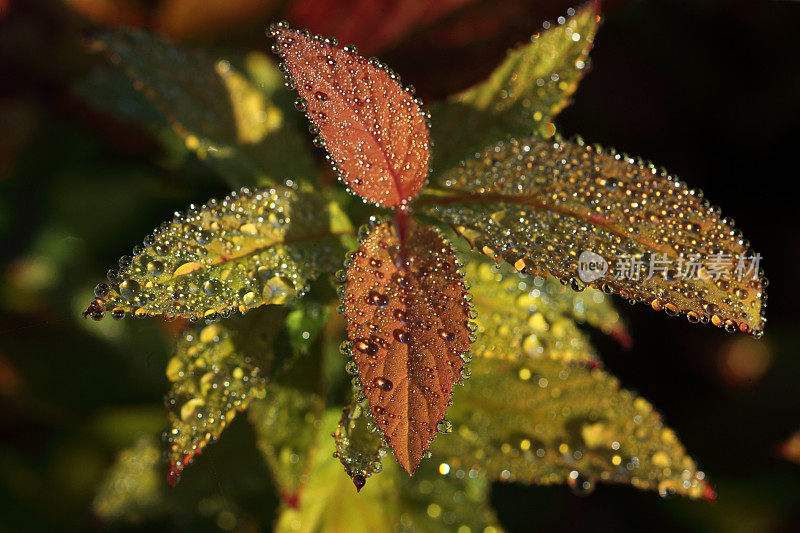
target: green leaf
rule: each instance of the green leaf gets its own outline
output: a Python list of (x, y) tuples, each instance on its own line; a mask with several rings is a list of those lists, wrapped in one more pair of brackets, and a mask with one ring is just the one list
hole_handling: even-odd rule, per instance
[(434, 140), (435, 173), (447, 170), (464, 158), (502, 138), (543, 133), (552, 136), (552, 119), (567, 105), (580, 80), (589, 67), (588, 55), (600, 22), (598, 1), (589, 4), (567, 19), (560, 18), (558, 24), (546, 23), (542, 32), (532, 36), (530, 44), (512, 51), (501, 65), (497, 67), (487, 80), (431, 108), (432, 135)]
[[(120, 67), (131, 84), (151, 102), (189, 149), (213, 167), (233, 186), (272, 183), (289, 178), (313, 179), (316, 174), (311, 156), (296, 126), (274, 102), (272, 96), (282, 85), (282, 76), (273, 63), (262, 54), (252, 54), (245, 59), (246, 69), (255, 80), (236, 69), (228, 59), (215, 59), (204, 53), (185, 50), (141, 30), (119, 30), (100, 34), (91, 41), (92, 49), (104, 52), (112, 64)], [(100, 110), (114, 110), (124, 117), (147, 126), (152, 125), (152, 109), (130, 98), (129, 91), (109, 94), (109, 85), (88, 84), (78, 90), (91, 105), (97, 100)]]
[(280, 318), (277, 310), (264, 308), (252, 312), (241, 318), (187, 330), (178, 341), (175, 356), (169, 361), (166, 371), (167, 377), (173, 384), (165, 402), (170, 407), (169, 416), (170, 430), (166, 435), (169, 446), (169, 483), (175, 485), (183, 469), (204, 447), (208, 442), (216, 440), (239, 412), (244, 411), (252, 400), (265, 397), (266, 377), (270, 370), (272, 359), (273, 328), (264, 327)]
[(453, 424), (453, 433), (436, 439), (432, 447), (433, 455), (443, 457), (451, 469), (476, 470), (499, 480), (544, 484), (567, 483), (578, 492), (590, 491), (596, 482), (628, 483), (637, 488), (655, 490), (665, 495), (675, 492), (694, 498), (703, 497), (713, 500), (713, 491), (675, 436), (674, 432), (663, 424), (659, 415), (647, 401), (620, 387), (617, 379), (598, 368), (592, 369), (546, 358), (501, 359), (477, 356), (472, 363), (472, 377), (455, 395), (450, 414)]
[(350, 406), (344, 408), (337, 428), (333, 435), (336, 449), (335, 456), (341, 461), (345, 471), (352, 479), (358, 492), (362, 489), (369, 477), (382, 471), (382, 459), (387, 453), (380, 430), (370, 412), (368, 400), (364, 399), (360, 401), (353, 401)]
[(319, 194), (304, 192), (288, 187), (276, 187), (268, 189), (244, 189), (219, 201), (213, 199), (200, 207), (193, 206), (162, 225), (144, 239), (143, 246), (134, 247), (133, 256), (124, 256), (119, 260), (120, 269), (111, 269), (108, 274), (109, 284), (99, 284), (95, 291), (96, 299), (86, 313), (99, 320), (107, 310), (116, 318), (128, 313), (138, 316), (157, 315), (176, 317), (215, 319), (236, 310), (243, 312), (264, 304), (285, 304), (308, 290), (308, 282), (322, 271), (333, 271), (340, 263), (343, 252), (339, 237), (351, 231), (342, 229), (335, 231), (331, 228), (333, 218), (328, 206)]
[(596, 482), (628, 483), (640, 489), (655, 489), (664, 494), (676, 492), (693, 497), (711, 497), (713, 492), (671, 429), (667, 428), (647, 401), (620, 387), (617, 379), (595, 366), (588, 340), (556, 306), (540, 297), (541, 290), (507, 269), (498, 270), (481, 265), (466, 267), (466, 278), (472, 286), (478, 326), (470, 379), (455, 391), (452, 405), (448, 412), (452, 425), (452, 433), (438, 436), (431, 448), (434, 457), (443, 461), (443, 469), (462, 473), (481, 472), (496, 480), (544, 484), (567, 483), (580, 493), (590, 490)]
[(517, 360), (528, 357), (548, 357), (555, 360), (597, 363), (598, 359), (587, 335), (578, 328), (573, 318), (562, 311), (565, 299), (548, 297), (545, 286), (549, 287), (554, 283), (540, 278), (523, 278), (509, 268), (499, 268), (483, 261), (472, 261), (465, 265), (466, 280), (470, 283), (473, 302), (481, 312), (478, 322), (477, 339), (472, 349), (476, 353), (486, 357), (508, 358)]
[[(482, 478), (474, 479), (476, 475), (457, 477), (455, 471), (450, 475), (441, 475), (436, 462), (424, 461), (411, 478), (403, 473), (394, 461), (387, 461), (381, 475), (372, 477), (367, 485), (357, 494), (335, 457), (331, 455), (330, 441), (325, 439), (317, 451), (308, 484), (299, 500), (296, 508), (286, 507), (279, 517), (276, 530), (280, 532), (337, 532), (341, 531), (372, 533), (402, 531), (455, 531), (464, 526), (473, 531), (489, 533), (499, 532), (500, 528), (488, 505), (488, 482)], [(334, 431), (340, 419), (339, 411), (327, 410), (322, 423), (322, 435)]]
[[(313, 467), (308, 477), (308, 483), (295, 506), (286, 506), (280, 515), (275, 528), (277, 532), (333, 532), (346, 531), (354, 533), (375, 533), (381, 531), (393, 531), (397, 509), (398, 470), (395, 462), (387, 460), (386, 471), (383, 475), (377, 476), (359, 494), (353, 489), (351, 481), (342, 471), (341, 464), (332, 454), (331, 440), (323, 439), (322, 445), (317, 447), (313, 457)], [(334, 433), (340, 418), (339, 410), (327, 410), (322, 421), (321, 435)]]
[(330, 317), (330, 313), (328, 307), (318, 302), (313, 301), (303, 300), (301, 305), (299, 305), (287, 315), (285, 324), (287, 329), (291, 346), (295, 355), (301, 355), (307, 352), (318, 337)]
[[(504, 259), (522, 273), (543, 275), (552, 274), (578, 291), (588, 286), (618, 293), (629, 300), (645, 302), (670, 314), (684, 314), (691, 322), (710, 322), (729, 331), (738, 330), (760, 336), (766, 321), (763, 315), (764, 284), (758, 257), (730, 220), (720, 216), (718, 208), (712, 208), (701, 192), (689, 189), (686, 184), (648, 165), (601, 148), (585, 146), (582, 141), (521, 139), (501, 142), (439, 178), (435, 185), (441, 189), (422, 199), (418, 211), (449, 224), (473, 246), (495, 260)], [(587, 262), (597, 267), (595, 271), (578, 272)]]
[[(617, 339), (623, 346), (628, 347), (631, 342), (626, 325), (612, 302), (612, 297), (599, 290), (588, 287), (584, 291), (578, 292), (550, 277), (546, 279), (535, 275), (530, 282), (538, 292), (533, 297), (543, 302), (549, 311), (556, 312), (581, 324), (585, 323)], [(505, 273), (506, 277), (511, 268), (505, 268)]]
[(160, 466), (162, 457), (156, 438), (140, 437), (132, 447), (120, 451), (113, 465), (106, 475), (92, 505), (92, 510), (97, 517), (106, 522), (124, 521), (131, 523), (140, 523), (158, 515), (163, 511), (164, 487)]
[(255, 429), (257, 445), (270, 469), (282, 499), (290, 506), (296, 506), (302, 490), (309, 481), (311, 469), (318, 445), (320, 429), (320, 420), (324, 407), (324, 403), (321, 397), (315, 393), (289, 386), (273, 383), (266, 391), (265, 397), (251, 405), (248, 416)]
[(468, 472), (451, 469), (448, 464), (434, 459), (422, 462), (413, 477), (401, 476), (400, 491), (400, 529), (404, 531), (436, 533), (442, 531), (466, 531), (482, 533), (499, 533), (502, 529), (490, 504), (489, 499), (491, 485), (487, 478), (475, 472)]

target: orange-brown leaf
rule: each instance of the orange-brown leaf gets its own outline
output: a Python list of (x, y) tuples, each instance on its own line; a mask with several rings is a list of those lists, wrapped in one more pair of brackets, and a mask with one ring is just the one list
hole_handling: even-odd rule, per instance
[(278, 43), (277, 48), (284, 61), (288, 78), (300, 96), (298, 107), (305, 110), (315, 130), (319, 130), (320, 139), (325, 145), (341, 177), (355, 193), (372, 202), (389, 207), (399, 207), (415, 196), (425, 182), (430, 154), (428, 129), (424, 113), (412, 95), (400, 85), (396, 75), (374, 61), (368, 61), (354, 52), (336, 47), (332, 40), (306, 34), (279, 24), (271, 30)]
[(406, 234), (403, 242), (394, 223), (378, 225), (361, 244), (347, 273), (348, 284), (344, 299), (348, 338), (352, 344), (353, 357), (358, 366), (361, 383), (377, 422), (398, 461), (409, 474), (413, 473), (433, 438), (439, 422), (443, 419), (455, 385), (460, 379), (464, 362), (461, 355), (467, 351), (470, 343), (469, 314), (466, 292), (453, 250), (433, 228), (408, 222), (409, 226), (398, 231)]

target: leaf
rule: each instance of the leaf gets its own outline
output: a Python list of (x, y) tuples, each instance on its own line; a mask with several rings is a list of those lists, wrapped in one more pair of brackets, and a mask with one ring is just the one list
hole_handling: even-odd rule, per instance
[(334, 216), (319, 194), (307, 193), (286, 186), (266, 189), (244, 189), (219, 201), (213, 199), (200, 207), (193, 206), (162, 225), (144, 239), (143, 246), (134, 246), (133, 256), (123, 256), (119, 262), (120, 268), (109, 270), (109, 284), (101, 283), (95, 290), (96, 299), (86, 313), (99, 320), (107, 310), (120, 319), (127, 312), (137, 316), (158, 315), (175, 317), (215, 319), (236, 310), (243, 312), (264, 304), (285, 304), (306, 291), (308, 283), (322, 271), (334, 271), (343, 251), (337, 236), (350, 232), (341, 226), (335, 232), (330, 228)]
[(556, 311), (580, 324), (585, 323), (617, 339), (624, 347), (629, 348), (632, 343), (625, 323), (621, 318), (610, 297), (599, 290), (588, 287), (579, 293), (551, 278), (545, 279), (535, 275), (532, 284), (538, 291), (536, 298), (544, 302), (549, 310)]
[(489, 501), (491, 483), (488, 479), (473, 472), (458, 471), (450, 468), (449, 464), (434, 460), (422, 463), (413, 478), (402, 477), (400, 481), (400, 504), (401, 508), (400, 523), (403, 530), (408, 531), (437, 533), (441, 531), (469, 531), (487, 533), (499, 533), (502, 529)]
[(576, 11), (570, 8), (570, 19), (560, 18), (558, 24), (546, 23), (542, 32), (534, 35), (530, 44), (512, 51), (501, 65), (497, 67), (487, 80), (434, 106), (431, 110), (435, 165), (437, 172), (448, 169), (466, 157), (502, 138), (530, 135), (539, 132), (568, 104), (581, 78), (588, 70), (590, 50), (600, 23), (600, 2), (593, 2)]
[(360, 380), (377, 421), (397, 459), (408, 473), (412, 474), (435, 434), (437, 425), (444, 417), (454, 385), (460, 380), (463, 365), (462, 354), (468, 350), (470, 342), (469, 305), (454, 252), (433, 228), (409, 222), (399, 230), (406, 237), (402, 241), (396, 226), (387, 222), (375, 227), (362, 242), (347, 271), (347, 285), (344, 302), (348, 338), (352, 345), (353, 360), (358, 364)]
[(382, 458), (385, 454), (382, 437), (379, 429), (370, 413), (369, 404), (366, 400), (352, 402), (349, 406), (344, 408), (336, 430), (333, 435), (336, 449), (334, 454), (341, 462), (347, 474), (352, 480), (358, 492), (363, 488), (369, 477), (382, 471)]
[[(387, 461), (383, 473), (373, 477), (360, 493), (353, 490), (348, 477), (342, 473), (339, 461), (331, 455), (329, 446), (322, 445), (317, 451), (308, 486), (302, 495), (297, 508), (285, 507), (278, 518), (276, 530), (280, 532), (329, 532), (378, 533), (399, 531), (456, 531), (461, 526), (469, 527), (471, 531), (498, 533), (500, 528), (488, 505), (488, 484), (485, 479), (457, 478), (453, 475), (439, 475), (437, 465), (429, 461), (421, 466), (413, 478), (403, 477), (393, 461)], [(333, 431), (340, 419), (339, 412), (332, 409), (327, 411), (323, 420), (323, 434)]]
[(354, 192), (367, 200), (386, 207), (401, 207), (418, 193), (427, 177), (430, 144), (425, 114), (408, 89), (402, 89), (398, 76), (376, 61), (369, 61), (357, 55), (353, 48), (341, 49), (335, 46), (335, 40), (308, 35), (279, 24), (270, 28), (277, 42), (276, 49), (283, 59), (288, 83), (299, 91), (298, 108), (305, 111), (315, 130), (319, 132), (319, 144), (324, 144), (341, 178)]
[[(381, 531), (393, 531), (394, 523), (391, 518), (396, 515), (397, 476), (394, 463), (387, 464), (385, 475), (377, 476), (359, 495), (353, 489), (350, 479), (342, 473), (341, 465), (331, 452), (330, 441), (325, 439), (314, 455), (308, 484), (300, 497), (297, 507), (287, 506), (282, 510), (275, 527), (276, 532), (314, 533), (347, 531), (354, 533), (375, 533)], [(323, 418), (321, 435), (333, 433), (340, 417), (339, 410), (326, 410)]]
[[(473, 297), (480, 300), (482, 307), (491, 312), (485, 319), (492, 322), (490, 327), (492, 344), (503, 350), (510, 346), (521, 346), (528, 355), (534, 356), (545, 352), (553, 358), (586, 362), (596, 362), (596, 357), (587, 337), (576, 324), (585, 323), (615, 338), (625, 347), (629, 347), (631, 342), (627, 329), (609, 296), (598, 290), (589, 288), (581, 292), (574, 291), (551, 278), (545, 279), (538, 276), (531, 278), (521, 275), (505, 264), (491, 264), (473, 258), (465, 262), (466, 278), (472, 286)], [(547, 347), (542, 344), (543, 340), (548, 342)], [(521, 326), (512, 328), (513, 323)]]
[[(287, 177), (313, 179), (316, 173), (311, 159), (297, 130), (271, 98), (280, 85), (280, 75), (273, 76), (274, 84), (258, 86), (225, 59), (216, 60), (200, 52), (187, 51), (142, 30), (119, 30), (100, 34), (91, 41), (91, 49), (105, 53), (112, 64), (119, 65), (131, 84), (154, 104), (186, 146), (214, 168), (234, 186), (274, 183)], [(142, 104), (133, 109), (123, 98), (128, 98), (125, 93), (107, 94), (107, 87), (95, 85), (103, 109), (118, 108), (119, 112), (145, 125), (152, 120)], [(257, 56), (252, 55), (247, 57), (247, 64), (256, 61), (277, 73), (276, 69), (265, 56), (260, 62)], [(91, 86), (81, 90), (89, 104), (95, 104)]]
[(527, 357), (518, 360), (478, 357), (472, 361), (472, 378), (455, 393), (450, 415), (453, 422), (453, 434), (436, 441), (432, 447), (433, 454), (444, 458), (451, 468), (484, 472), (494, 479), (543, 484), (567, 483), (579, 493), (591, 490), (596, 482), (628, 483), (639, 489), (658, 490), (663, 496), (674, 492), (694, 498), (703, 497), (713, 500), (713, 491), (671, 429), (664, 426), (659, 415), (647, 401), (619, 387), (617, 379), (597, 368), (593, 369), (571, 365), (545, 357), (534, 359)]
[(95, 515), (105, 522), (124, 521), (134, 523), (138, 523), (153, 517), (163, 511), (163, 485), (160, 468), (162, 456), (155, 438), (140, 437), (133, 446), (120, 451), (113, 465), (106, 475), (92, 505), (92, 509)]
[(253, 402), (247, 414), (256, 431), (256, 443), (271, 471), (282, 500), (292, 507), (297, 507), (302, 488), (309, 482), (309, 474), (318, 445), (320, 424), (324, 403), (319, 395), (292, 387), (273, 383), (267, 390), (264, 399)]
[[(455, 391), (449, 413), (453, 432), (432, 443), (431, 452), (447, 471), (483, 473), (496, 480), (543, 484), (566, 483), (579, 493), (591, 490), (596, 482), (629, 483), (637, 488), (658, 490), (664, 494), (676, 492), (690, 496), (712, 498), (713, 491), (670, 429), (663, 425), (659, 415), (647, 401), (620, 387), (617, 379), (598, 368), (591, 369), (594, 360), (586, 357), (594, 352), (584, 335), (565, 325), (570, 319), (561, 314), (559, 307), (535, 295), (540, 291), (504, 268), (498, 272), (483, 265), (473, 265), (466, 268), (478, 317), (470, 379)], [(519, 341), (531, 329), (536, 330), (536, 350), (531, 350), (527, 340)], [(498, 318), (498, 308), (507, 308)]]
[[(670, 314), (685, 314), (691, 322), (705, 322), (759, 336), (766, 324), (763, 314), (764, 282), (758, 266), (761, 257), (752, 253), (740, 232), (696, 191), (688, 188), (686, 184), (648, 165), (597, 147), (584, 146), (582, 142), (523, 139), (499, 143), (437, 180), (440, 190), (424, 200), (421, 212), (450, 224), (476, 248), (495, 260), (505, 259), (523, 274), (553, 275), (581, 291), (586, 285), (618, 293), (631, 301), (641, 301)], [(579, 264), (597, 266), (597, 270), (579, 273)]]
[(330, 317), (327, 307), (317, 302), (309, 301), (304, 300), (304, 304), (294, 309), (288, 314), (285, 322), (293, 352), (297, 356), (307, 352), (318, 336)]
[(272, 334), (264, 325), (275, 319), (275, 313), (263, 308), (235, 321), (191, 328), (179, 339), (175, 355), (167, 364), (166, 375), (173, 385), (165, 401), (170, 409), (169, 416), (170, 430), (166, 436), (169, 446), (170, 469), (168, 474), (170, 485), (176, 484), (183, 469), (211, 441), (216, 440), (239, 412), (244, 411), (254, 398), (264, 398), (267, 373), (271, 362)]
[(536, 284), (542, 278), (522, 278), (510, 268), (497, 269), (482, 261), (467, 263), (465, 269), (474, 303), (482, 313), (478, 321), (477, 338), (472, 350), (488, 357), (507, 358), (518, 360), (528, 357), (548, 357), (555, 360), (598, 364), (598, 358), (586, 334), (579, 329), (573, 319), (564, 313), (546, 297)]
[(139, 91), (133, 85), (123, 74), (107, 69), (97, 69), (84, 78), (80, 79), (73, 87), (75, 94), (94, 108), (102, 112), (114, 115), (118, 118), (137, 123), (148, 130), (155, 132), (167, 127), (168, 123), (153, 102), (149, 100)]

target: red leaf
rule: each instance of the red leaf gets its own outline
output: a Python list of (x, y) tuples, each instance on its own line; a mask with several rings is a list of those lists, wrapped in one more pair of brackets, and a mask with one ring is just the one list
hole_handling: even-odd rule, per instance
[(375, 62), (366, 60), (351, 50), (344, 50), (332, 45), (332, 41), (293, 30), (281, 24), (273, 27), (272, 32), (277, 39), (279, 52), (284, 60), (287, 74), (303, 101), (299, 103), (319, 133), (343, 180), (358, 194), (369, 201), (388, 207), (401, 207), (416, 195), (425, 182), (430, 154), (428, 129), (424, 113), (413, 96), (398, 83), (398, 77)]
[[(358, 364), (361, 383), (377, 422), (398, 461), (409, 474), (413, 473), (432, 440), (450, 402), (454, 384), (460, 380), (464, 363), (461, 356), (470, 346), (469, 311), (467, 295), (453, 250), (433, 228), (409, 222), (410, 226), (398, 229), (392, 222), (377, 226), (361, 244), (347, 273), (348, 284), (344, 299), (348, 338), (352, 344), (353, 360)], [(405, 234), (404, 243), (397, 233)]]

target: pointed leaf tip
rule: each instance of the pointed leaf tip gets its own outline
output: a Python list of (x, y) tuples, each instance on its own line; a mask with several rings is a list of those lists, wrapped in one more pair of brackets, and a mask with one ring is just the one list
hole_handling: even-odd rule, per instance
[(583, 76), (588, 72), (590, 63), (589, 53), (600, 24), (599, 5), (589, 4), (583, 8), (567, 10), (567, 17), (560, 17), (557, 22), (545, 23), (542, 30), (534, 35), (529, 43), (509, 52), (506, 58), (485, 81), (432, 106), (432, 134), (434, 141), (434, 173), (446, 170), (491, 143), (503, 138), (529, 135), (537, 131), (548, 137), (554, 134), (553, 118), (571, 102), (571, 98)]
[(326, 39), (289, 28), (284, 23), (271, 27), (271, 33), (277, 41), (274, 50), (282, 57), (288, 85), (298, 91), (297, 108), (305, 112), (319, 136), (317, 144), (325, 146), (341, 178), (354, 192), (367, 200), (386, 207), (401, 207), (416, 195), (426, 180), (430, 153), (430, 144), (426, 116), (409, 90), (400, 85), (398, 76), (376, 60), (367, 60), (357, 55), (352, 47), (338, 48), (334, 39)]
[(366, 400), (352, 402), (350, 406), (344, 408), (338, 425), (333, 435), (336, 450), (334, 454), (341, 462), (347, 475), (351, 478), (358, 491), (365, 485), (367, 478), (382, 471), (383, 467), (381, 459), (384, 454), (384, 448), (379, 430), (374, 420), (369, 414), (369, 406)]
[(413, 473), (432, 440), (449, 404), (454, 385), (462, 379), (463, 356), (470, 346), (470, 310), (465, 289), (454, 252), (434, 229), (408, 221), (404, 242), (400, 239), (396, 226), (390, 222), (378, 225), (361, 244), (347, 273), (347, 285), (344, 301), (348, 338), (353, 344), (353, 357), (358, 366), (360, 381), (378, 425), (399, 462), (409, 474)]
[(168, 453), (169, 461), (168, 482), (172, 488), (178, 483), (181, 473), (208, 444), (217, 440), (239, 412), (246, 410), (253, 399), (263, 396), (266, 385), (264, 374), (267, 370), (269, 355), (268, 340), (259, 335), (256, 330), (271, 310), (266, 308), (252, 312), (241, 320), (190, 328), (178, 340), (174, 356), (167, 365), (166, 374), (172, 385), (165, 402), (170, 408), (168, 416), (170, 429), (165, 435), (169, 448)]
[(332, 270), (342, 251), (339, 235), (331, 226), (329, 209), (319, 196), (287, 186), (269, 188), (244, 188), (220, 200), (212, 199), (200, 207), (193, 206), (160, 225), (127, 255), (120, 257), (118, 267), (108, 271), (107, 282), (98, 284), (94, 292), (95, 299), (83, 315), (99, 320), (107, 312), (118, 319), (128, 314), (139, 317), (162, 315), (166, 317), (215, 320), (237, 311), (243, 312), (267, 304), (284, 305), (305, 291), (308, 283), (322, 271)]

